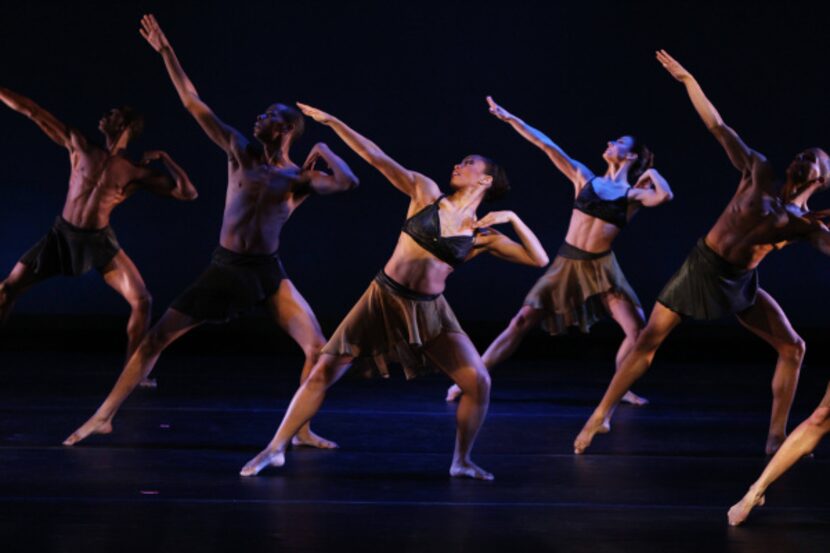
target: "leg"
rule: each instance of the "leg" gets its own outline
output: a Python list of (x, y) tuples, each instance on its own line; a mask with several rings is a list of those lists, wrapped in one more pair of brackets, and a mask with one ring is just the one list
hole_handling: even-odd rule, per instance
[[(603, 295), (603, 303), (613, 319), (623, 330), (625, 337), (617, 352), (615, 363), (617, 371), (623, 360), (633, 347), (640, 333), (645, 325), (645, 318), (642, 308), (634, 304), (626, 297), (616, 294), (608, 293)], [(622, 398), (621, 402), (639, 406), (647, 405), (648, 400), (628, 390)]]
[(746, 495), (737, 503), (731, 507), (728, 513), (729, 524), (735, 526), (741, 524), (748, 516), (754, 507), (763, 505), (765, 501), (764, 494), (769, 485), (777, 479), (800, 459), (811, 452), (825, 435), (830, 431), (830, 406), (823, 405), (816, 409), (812, 415), (798, 426), (783, 442), (762, 473), (760, 477), (749, 489)]
[(347, 356), (336, 356), (328, 354), (321, 354), (309, 375), (297, 390), (276, 433), (267, 447), (247, 463), (240, 471), (241, 476), (254, 476), (268, 466), (282, 466), (285, 461), (284, 454), (289, 442), (299, 431), (319, 410), (325, 397), (326, 390), (344, 375), (351, 363), (352, 358)]
[(463, 393), (457, 409), (457, 431), (454, 455), (449, 474), (454, 477), (465, 477), (492, 481), (493, 475), (476, 465), (471, 459), (470, 454), (478, 433), (484, 421), (489, 406), (490, 384), (489, 374), (474, 346), (466, 334), (453, 332), (440, 335), (431, 342), (424, 351), (428, 357), (440, 368), (462, 389)]
[[(545, 312), (541, 310), (525, 304), (513, 318), (505, 329), (490, 345), (482, 356), (482, 361), (489, 372), (495, 366), (508, 358), (516, 349), (528, 332), (538, 324)], [(461, 388), (455, 383), (447, 391), (446, 402), (455, 401), (462, 393)]]
[(773, 400), (770, 427), (766, 447), (766, 454), (773, 454), (785, 439), (788, 416), (794, 398), (800, 371), (806, 348), (805, 343), (793, 329), (783, 311), (774, 299), (766, 292), (759, 289), (755, 305), (738, 315), (738, 320), (747, 328), (770, 344), (779, 353), (772, 382)]
[(0, 325), (6, 322), (13, 309), (15, 301), (31, 286), (49, 277), (35, 275), (32, 269), (23, 263), (17, 262), (6, 279), (0, 282)]
[[(289, 279), (283, 279), (278, 290), (268, 301), (270, 307), (275, 319), (282, 329), (291, 336), (303, 350), (305, 359), (300, 378), (300, 385), (306, 380), (319, 357), (321, 348), (325, 345), (325, 340), (317, 320), (311, 308)], [(313, 433), (310, 428), (308, 421), (292, 439), (292, 445), (301, 445), (328, 449), (337, 447), (336, 443), (325, 439)]]
[[(105, 282), (117, 292), (130, 304), (131, 312), (127, 326), (127, 333), (128, 341), (125, 362), (130, 359), (149, 328), (151, 314), (152, 298), (136, 266), (123, 250), (119, 250), (113, 259), (101, 271)], [(155, 380), (144, 378), (140, 385), (144, 387), (155, 387)]]
[(640, 334), (630, 352), (622, 361), (601, 401), (575, 440), (574, 447), (575, 454), (581, 454), (587, 449), (596, 433), (604, 433), (610, 431), (609, 421), (614, 410), (621, 399), (630, 388), (648, 369), (658, 348), (669, 334), (681, 321), (681, 316), (659, 303), (656, 303), (646, 326)]
[(172, 342), (200, 324), (202, 322), (173, 309), (168, 309), (155, 326), (148, 331), (126, 364), (112, 390), (93, 416), (65, 440), (63, 444), (69, 446), (76, 444), (91, 434), (106, 434), (112, 432), (112, 420), (121, 405), (145, 377), (150, 373), (162, 351)]

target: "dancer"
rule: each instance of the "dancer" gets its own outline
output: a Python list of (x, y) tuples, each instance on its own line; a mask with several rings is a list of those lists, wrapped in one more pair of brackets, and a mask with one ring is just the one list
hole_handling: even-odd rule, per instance
[[(32, 286), (56, 275), (79, 276), (94, 268), (101, 274), (105, 282), (129, 303), (131, 312), (127, 325), (127, 359), (131, 356), (148, 329), (151, 315), (151, 296), (137, 267), (120, 246), (110, 224), (111, 211), (134, 193), (141, 189), (182, 200), (193, 200), (199, 195), (185, 172), (167, 153), (158, 150), (145, 152), (140, 163), (135, 163), (125, 156), (127, 145), (143, 130), (143, 117), (133, 107), (114, 108), (101, 117), (98, 127), (105, 139), (105, 147), (95, 144), (76, 129), (67, 125), (30, 99), (0, 86), (0, 101), (33, 121), (50, 139), (68, 150), (70, 159), (70, 175), (67, 195), (62, 211), (47, 234), (20, 258), (8, 276), (0, 284), (0, 324), (7, 320), (17, 299)], [(161, 161), (169, 175), (147, 165), (154, 161)]]
[(633, 383), (647, 371), (658, 348), (673, 329), (686, 317), (702, 320), (709, 320), (732, 314), (748, 329), (769, 343), (779, 354), (772, 382), (773, 399), (770, 425), (765, 449), (768, 455), (774, 453), (785, 439), (787, 422), (805, 350), (805, 343), (794, 330), (781, 308), (769, 294), (758, 286), (757, 267), (766, 255), (794, 240), (809, 237), (824, 225), (804, 215), (809, 215), (807, 203), (812, 194), (826, 187), (830, 173), (830, 159), (824, 151), (815, 147), (798, 154), (788, 167), (784, 185), (777, 189), (776, 173), (763, 155), (747, 146), (733, 129), (727, 126), (691, 74), (662, 49), (656, 58), (674, 78), (683, 83), (698, 114), (723, 147), (732, 163), (743, 174), (737, 191), (709, 233), (696, 244), (686, 261), (661, 292), (645, 328), (619, 368), (601, 401), (575, 440), (574, 449), (577, 454), (583, 453), (597, 433), (608, 432), (607, 423), (620, 399)]
[[(94, 415), (63, 442), (71, 446), (93, 433), (104, 434), (112, 432), (112, 420), (120, 406), (152, 369), (162, 351), (176, 339), (205, 322), (223, 322), (256, 305), (266, 303), (275, 320), (301, 347), (306, 357), (300, 380), (305, 380), (325, 341), (315, 315), (286, 274), (278, 254), (280, 232), (294, 210), (312, 194), (328, 194), (353, 188), (359, 183), (347, 165), (323, 143), (315, 145), (301, 168), (289, 158), (289, 148), (303, 131), (303, 117), (295, 108), (275, 103), (257, 118), (253, 131), (259, 145), (250, 142), (240, 132), (221, 121), (201, 99), (180, 64), (153, 15), (143, 17), (141, 34), (162, 57), (175, 88), (184, 105), (206, 133), (228, 155), (228, 185), (219, 244), (208, 267), (196, 281), (176, 299), (160, 319), (149, 331), (125, 366), (113, 389)], [(306, 423), (294, 439), (294, 444), (325, 448), (337, 447), (335, 443), (314, 434)], [(332, 175), (315, 168), (318, 162), (326, 163)]]
[[(508, 211), (491, 212), (477, 221), (476, 211), (481, 201), (501, 196), (509, 188), (502, 170), (490, 160), (478, 155), (467, 156), (453, 170), (450, 182), (453, 191), (449, 196), (442, 194), (437, 184), (428, 177), (403, 167), (384, 153), (379, 147), (335, 117), (309, 106), (298, 104), (304, 113), (316, 121), (331, 127), (346, 144), (387, 178), (390, 183), (410, 198), (407, 218), (392, 256), (329, 340), (311, 374), (296, 393), (274, 437), (266, 448), (244, 466), (240, 474), (251, 477), (267, 466), (282, 466), (289, 439), (305, 422), (314, 416), (322, 404), (327, 388), (340, 379), (355, 358), (363, 358), (387, 375), (386, 359), (401, 362), (408, 379), (425, 370), (429, 361), (446, 373), (465, 392), (457, 409), (457, 432), (454, 455), (450, 471), (451, 476), (491, 480), (493, 475), (472, 462), (470, 453), (489, 406), (490, 379), (480, 357), (471, 341), (463, 331), (442, 294), (446, 280), (455, 267), (485, 251), (508, 261), (542, 267), (549, 261), (537, 238), (515, 213)], [(521, 243), (517, 243), (488, 227), (506, 223), (511, 224)]]
[[(619, 325), (625, 335), (616, 355), (617, 366), (631, 348), (645, 323), (643, 311), (637, 296), (625, 277), (611, 248), (622, 229), (641, 206), (654, 207), (670, 201), (673, 195), (668, 183), (653, 167), (653, 156), (647, 147), (628, 134), (608, 143), (603, 155), (608, 167), (603, 176), (597, 176), (584, 165), (572, 159), (547, 136), (500, 106), (488, 96), (490, 112), (499, 119), (510, 124), (521, 136), (545, 152), (554, 164), (574, 185), (575, 202), (566, 238), (552, 264), (527, 295), (521, 308), (504, 331), (495, 339), (481, 358), (489, 371), (512, 354), (529, 331), (540, 323), (552, 335), (564, 333), (570, 325), (588, 333), (592, 325), (600, 319), (609, 316)], [(637, 405), (644, 405), (648, 401), (628, 390), (621, 400)], [(446, 400), (453, 401), (462, 393), (459, 387), (453, 384), (448, 390)]]

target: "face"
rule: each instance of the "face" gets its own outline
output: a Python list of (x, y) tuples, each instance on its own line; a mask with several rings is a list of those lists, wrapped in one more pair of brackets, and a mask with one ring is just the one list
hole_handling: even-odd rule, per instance
[(98, 128), (103, 134), (110, 136), (116, 135), (123, 131), (124, 127), (124, 119), (123, 115), (119, 109), (113, 108), (104, 114), (99, 121)]
[(808, 185), (820, 180), (827, 186), (830, 172), (830, 161), (826, 153), (816, 148), (811, 148), (797, 154), (787, 169), (787, 175), (789, 180), (796, 184), (801, 184)]
[(450, 185), (455, 189), (471, 186), (489, 186), (492, 182), (492, 177), (486, 174), (487, 165), (481, 157), (472, 155), (466, 157), (459, 163), (455, 165), (451, 176)]
[(607, 142), (607, 146), (603, 154), (603, 159), (610, 163), (621, 163), (631, 156), (637, 156), (632, 151), (634, 144), (634, 138), (626, 135), (612, 141)]
[(292, 125), (288, 123), (278, 108), (278, 104), (274, 104), (266, 109), (264, 113), (258, 115), (254, 127), (254, 136), (262, 142), (274, 142), (278, 140), (281, 135), (288, 133), (293, 129)]

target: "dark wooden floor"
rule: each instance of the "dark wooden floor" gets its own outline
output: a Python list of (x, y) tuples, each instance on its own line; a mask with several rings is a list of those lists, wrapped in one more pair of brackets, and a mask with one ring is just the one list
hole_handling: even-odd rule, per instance
[[(497, 475), (491, 483), (453, 480), (447, 474), (453, 444), (454, 408), (443, 403), (446, 380), (438, 376), (411, 382), (346, 380), (336, 386), (315, 422), (316, 431), (341, 443), (338, 451), (293, 450), (285, 468), (248, 479), (237, 476), (240, 466), (270, 440), (293, 390), (300, 360), (295, 357), (170, 354), (159, 365), (159, 390), (138, 392), (124, 407), (112, 436), (95, 437), (71, 449), (59, 443), (94, 410), (119, 370), (119, 356), (113, 354), (4, 352), (0, 354), (0, 526), (4, 551), (488, 551), (724, 551), (747, 552), (827, 551), (830, 541), (829, 444), (823, 444), (768, 492), (768, 505), (754, 514), (744, 528), (728, 528), (724, 514), (764, 466), (763, 448), (769, 409), (770, 364), (717, 366), (659, 363), (638, 389), (653, 402), (646, 408), (620, 407), (611, 435), (599, 437), (587, 456), (571, 454), (571, 442), (600, 395), (610, 373), (607, 365), (519, 360), (496, 374), (490, 414), (478, 442), (476, 460)], [(802, 420), (820, 400), (830, 370), (809, 365), (805, 369), (791, 422)]]

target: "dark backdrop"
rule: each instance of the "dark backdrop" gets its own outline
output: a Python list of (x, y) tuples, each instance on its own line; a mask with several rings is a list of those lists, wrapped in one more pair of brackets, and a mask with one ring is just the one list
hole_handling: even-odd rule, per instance
[[(226, 180), (225, 158), (181, 106), (158, 55), (138, 36), (141, 13), (154, 10), (204, 100), (227, 122), (248, 134), (256, 115), (271, 102), (301, 100), (334, 113), (379, 144), (400, 162), (445, 184), (453, 164), (472, 151), (490, 155), (503, 162), (514, 185), (511, 195), (492, 207), (515, 210), (537, 232), (551, 255), (564, 237), (573, 197), (570, 185), (540, 152), (486, 112), (486, 93), (551, 136), (573, 156), (601, 173), (604, 141), (632, 132), (652, 145), (658, 166), (677, 193), (673, 204), (641, 212), (619, 240), (615, 251), (647, 308), (699, 236), (709, 228), (734, 191), (739, 176), (693, 111), (683, 88), (654, 61), (653, 51), (664, 46), (695, 74), (728, 123), (751, 145), (783, 169), (793, 153), (811, 144), (827, 147), (827, 10), (815, 4), (701, 6), (697, 1), (632, 6), (622, 2), (505, 2), (500, 5), (344, 2), (334, 6), (317, 2), (49, 3), (6, 2), (0, 20), (0, 83), (28, 95), (67, 122), (93, 135), (99, 115), (110, 106), (131, 103), (147, 113), (146, 131), (132, 150), (165, 148), (189, 171), (202, 196), (190, 204), (139, 194), (115, 211), (112, 223), (124, 248), (138, 265), (154, 295), (157, 315), (204, 267), (218, 239)], [(281, 252), (288, 271), (321, 318), (336, 320), (344, 315), (393, 248), (408, 202), (379, 175), (344, 147), (332, 132), (309, 121), (307, 133), (293, 153), (299, 163), (313, 142), (324, 139), (350, 163), (363, 182), (356, 192), (308, 200), (284, 230)], [(0, 269), (4, 273), (46, 231), (62, 205), (68, 173), (67, 156), (26, 119), (4, 108), (0, 113)], [(504, 322), (542, 271), (481, 258), (461, 268), (451, 280), (447, 294), (462, 321)], [(825, 284), (830, 261), (803, 244), (769, 256), (762, 266), (761, 281), (799, 325), (823, 324), (829, 293)], [(79, 279), (57, 279), (41, 285), (18, 302), (19, 313), (124, 314), (127, 306), (93, 273)], [(817, 199), (813, 207), (828, 206), (829, 197)]]

